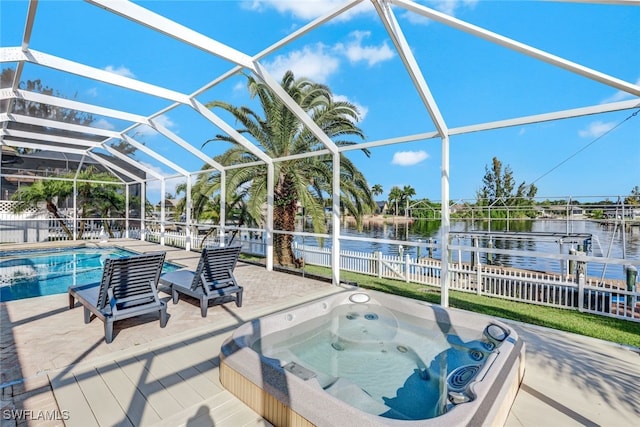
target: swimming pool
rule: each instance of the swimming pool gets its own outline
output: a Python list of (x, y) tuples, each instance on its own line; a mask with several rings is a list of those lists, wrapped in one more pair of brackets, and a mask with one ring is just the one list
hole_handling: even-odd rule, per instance
[(379, 292), (358, 290), (338, 294), (283, 312), (267, 316), (241, 326), (221, 347), (220, 381), (225, 387), (273, 424), (371, 426), (501, 425), (506, 419), (524, 373), (524, 344), (515, 331), (502, 323), (482, 315), (442, 307)]
[[(99, 282), (101, 278), (103, 265), (106, 258), (118, 258), (130, 256), (137, 253), (116, 247), (95, 247), (80, 246), (50, 249), (0, 251), (0, 302), (49, 295), (66, 293), (69, 286)], [(180, 267), (166, 262), (162, 272), (172, 271)]]

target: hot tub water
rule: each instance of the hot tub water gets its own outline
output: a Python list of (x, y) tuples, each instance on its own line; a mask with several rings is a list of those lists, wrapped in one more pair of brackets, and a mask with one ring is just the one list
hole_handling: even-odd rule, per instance
[(304, 367), (305, 378), (311, 372), (326, 392), (365, 412), (393, 419), (421, 420), (436, 417), (444, 413), (453, 405), (471, 400), (473, 396), (468, 387), (497, 346), (474, 331), (456, 331), (458, 335), (443, 333), (437, 323), (394, 312), (376, 304), (354, 303), (338, 306), (325, 315), (299, 324), (285, 332), (271, 334), (253, 343), (252, 348), (267, 357), (279, 360), (282, 367), (292, 362), (297, 367)]
[(353, 289), (259, 318), (238, 327), (222, 346), (220, 352), (220, 380), (224, 387), (274, 425), (323, 426), (394, 426), (432, 427), (446, 425), (503, 425), (525, 373), (525, 345), (514, 330), (490, 317), (369, 290)]

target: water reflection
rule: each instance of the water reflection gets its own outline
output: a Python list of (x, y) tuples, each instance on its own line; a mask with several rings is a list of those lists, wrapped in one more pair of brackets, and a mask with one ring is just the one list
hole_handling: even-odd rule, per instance
[[(591, 256), (640, 260), (640, 227), (630, 227), (623, 235), (621, 227), (608, 227), (595, 221), (579, 220), (494, 220), (490, 222), (477, 220), (473, 221), (451, 221), (452, 245), (471, 246), (476, 243), (479, 248), (492, 248), (519, 251), (524, 255), (489, 254), (482, 252), (480, 256), (480, 263), (516, 267), (539, 271), (560, 272), (564, 267), (561, 261), (555, 260), (527, 257), (526, 252), (540, 252), (552, 254), (568, 254), (570, 249), (585, 250)], [(424, 220), (388, 222), (379, 221), (364, 221), (362, 232), (357, 231), (354, 224), (343, 223), (341, 227), (341, 249), (346, 250), (369, 252), (379, 251), (386, 255), (408, 254), (412, 257), (430, 257), (442, 259), (439, 249), (428, 251), (429, 244), (440, 244), (441, 220)], [(533, 237), (517, 236), (507, 237), (498, 235), (484, 236), (477, 236), (477, 243), (473, 241), (471, 236), (456, 235), (456, 233), (475, 232), (489, 232), (528, 233), (558, 233), (558, 238), (537, 239)], [(584, 242), (578, 238), (572, 243), (560, 242), (560, 234), (578, 233), (592, 235), (591, 241)], [(605, 269), (607, 277), (623, 278), (623, 266), (611, 266)], [(422, 243), (421, 247), (406, 246), (401, 247), (397, 244), (379, 242), (375, 239), (397, 240)], [(599, 276), (603, 273), (603, 264), (590, 263), (588, 275)], [(454, 253), (451, 261), (471, 262), (471, 253)], [(304, 238), (304, 245), (324, 246), (312, 238)], [(369, 242), (348, 240), (348, 237), (367, 237), (375, 240)], [(323, 245), (328, 248), (332, 242), (327, 238)], [(310, 231), (306, 225), (304, 231)], [(623, 252), (623, 240), (626, 244)]]

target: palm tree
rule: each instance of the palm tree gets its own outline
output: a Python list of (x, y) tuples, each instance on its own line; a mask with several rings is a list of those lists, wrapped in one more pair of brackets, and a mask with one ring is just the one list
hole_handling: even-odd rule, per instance
[(401, 199), (403, 194), (401, 189), (399, 187), (395, 186), (393, 187), (392, 187), (389, 193), (388, 199), (390, 203), (395, 205), (394, 215), (398, 216), (398, 204)]
[(372, 195), (375, 197), (379, 195), (383, 194), (383, 189), (382, 185), (378, 184), (376, 184), (372, 186), (371, 191)]
[[(383, 189), (382, 185), (378, 184), (376, 184), (371, 187), (371, 192), (373, 196), (374, 197), (378, 196), (382, 194), (383, 194)], [(376, 213), (379, 213), (378, 208), (376, 208)]]
[(60, 213), (57, 206), (58, 202), (64, 200), (72, 194), (73, 188), (67, 182), (58, 180), (39, 180), (28, 186), (22, 186), (13, 194), (11, 199), (18, 202), (12, 208), (13, 212), (18, 213), (22, 212), (30, 207), (36, 207), (44, 201), (46, 209), (58, 222), (61, 228), (70, 239), (73, 238), (73, 234), (69, 229), (65, 223), (64, 218)]
[(407, 214), (409, 203), (412, 197), (416, 195), (416, 192), (414, 188), (413, 188), (409, 185), (405, 185), (402, 190), (402, 197), (401, 197), (404, 202), (405, 208), (405, 215), (408, 215)]
[[(276, 159), (280, 157), (316, 151), (325, 149), (324, 145), (316, 138), (272, 91), (268, 86), (251, 76), (247, 76), (249, 94), (260, 101), (262, 113), (218, 101), (207, 104), (207, 108), (221, 108), (231, 113), (242, 126), (238, 131), (249, 135), (269, 157)], [(290, 232), (295, 231), (295, 217), (299, 203), (305, 208), (305, 213), (311, 217), (315, 233), (326, 233), (324, 217), (324, 199), (332, 193), (332, 155), (324, 155), (307, 157), (275, 163), (274, 201), (274, 229)], [(304, 78), (295, 79), (292, 72), (288, 70), (282, 78), (281, 86), (328, 136), (339, 146), (356, 144), (345, 138), (352, 137), (363, 138), (363, 133), (355, 124), (359, 118), (356, 106), (348, 102), (335, 100), (329, 88)], [(241, 202), (248, 215), (258, 224), (264, 223), (262, 218), (263, 208), (267, 194), (267, 166), (254, 164), (243, 168), (236, 168), (226, 171), (227, 200)], [(375, 205), (366, 179), (349, 159), (341, 155), (340, 162), (341, 188), (340, 203), (344, 210), (355, 217), (360, 225), (364, 214), (375, 210)], [(215, 158), (224, 165), (256, 162), (258, 158), (228, 135), (216, 135), (211, 141), (224, 141), (232, 143), (233, 147)], [(275, 260), (281, 265), (295, 265), (292, 247), (293, 235), (277, 233), (274, 237)], [(215, 190), (219, 190), (219, 174), (214, 174), (200, 179), (194, 186), (201, 195), (211, 196)]]
[(122, 190), (115, 185), (101, 183), (91, 182), (91, 180), (95, 181), (118, 182), (117, 178), (109, 173), (103, 172), (98, 172), (94, 167), (90, 167), (76, 175), (78, 179), (87, 181), (78, 181), (76, 186), (77, 192), (77, 199), (80, 209), (82, 219), (79, 225), (79, 239), (83, 234), (87, 218), (92, 215), (97, 215), (103, 218), (102, 222), (105, 230), (110, 237), (114, 237), (110, 222), (105, 218), (110, 218), (118, 216), (122, 217), (125, 207), (125, 196)]
[[(90, 181), (102, 181), (117, 182), (116, 178), (107, 172), (99, 172), (93, 167), (88, 167), (77, 175), (77, 201), (80, 212), (81, 219), (78, 238), (82, 239), (86, 218), (93, 214), (97, 214), (103, 218), (122, 213), (125, 203), (124, 195), (112, 185), (108, 184), (92, 182)], [(73, 180), (76, 174), (71, 173), (64, 176), (67, 180), (40, 180), (29, 186), (21, 187), (11, 198), (19, 202), (13, 208), (13, 212), (21, 212), (30, 207), (36, 207), (39, 203), (44, 202), (47, 210), (58, 222), (62, 229), (69, 238), (73, 238), (73, 233), (67, 226), (64, 218), (58, 210), (58, 204), (74, 193)], [(108, 221), (103, 221), (106, 231), (113, 237)]]

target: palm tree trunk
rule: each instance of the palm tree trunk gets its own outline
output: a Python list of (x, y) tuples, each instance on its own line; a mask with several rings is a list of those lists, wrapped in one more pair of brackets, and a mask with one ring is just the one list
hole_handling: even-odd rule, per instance
[(80, 220), (78, 234), (78, 239), (82, 239), (86, 223), (86, 221), (84, 218)]
[(48, 200), (47, 199), (46, 206), (47, 210), (55, 217), (63, 230), (71, 240), (73, 237), (73, 235), (64, 222), (64, 218), (61, 217), (57, 209), (56, 205), (52, 202)]
[[(274, 243), (275, 259), (278, 264), (282, 266), (295, 266), (295, 257), (293, 251), (293, 235), (287, 234), (274, 234)], [(295, 231), (295, 223), (296, 203), (290, 203), (284, 206), (274, 206), (274, 230), (292, 231), (291, 232)]]

